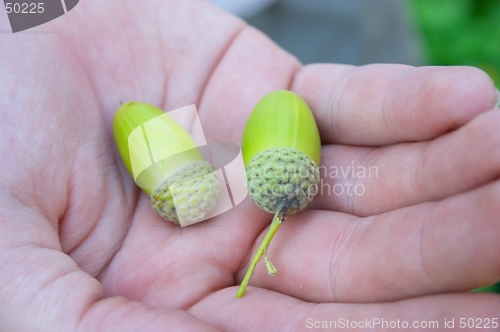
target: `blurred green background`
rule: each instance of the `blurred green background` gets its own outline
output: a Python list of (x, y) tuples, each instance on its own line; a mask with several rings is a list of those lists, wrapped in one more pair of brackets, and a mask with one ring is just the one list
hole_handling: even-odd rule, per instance
[[(481, 68), (490, 75), (495, 82), (497, 87), (500, 87), (500, 0), (410, 0), (411, 9), (413, 13), (415, 22), (423, 37), (424, 45), (424, 53), (427, 57), (427, 63), (435, 65), (471, 65)], [(492, 292), (492, 291), (500, 293), (500, 283), (492, 286), (478, 289), (476, 291)]]
[(500, 0), (410, 0), (410, 6), (417, 29), (421, 32), (423, 39), (424, 54), (428, 63), (435, 65), (470, 65), (478, 67), (487, 72), (495, 82), (497, 87), (500, 87)]
[[(410, 6), (416, 26), (423, 38), (424, 55), (428, 63), (434, 65), (470, 65), (478, 67), (488, 73), (495, 82), (496, 86), (500, 88), (500, 0), (410, 0)], [(480, 292), (500, 292), (500, 283), (492, 286), (474, 290)]]

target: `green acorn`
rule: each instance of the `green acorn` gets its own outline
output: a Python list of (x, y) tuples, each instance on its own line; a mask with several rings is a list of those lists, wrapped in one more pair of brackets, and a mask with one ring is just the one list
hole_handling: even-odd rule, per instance
[(269, 94), (262, 98), (253, 110), (248, 119), (244, 131), (242, 141), (242, 150), (246, 171), (247, 183), (247, 189), (252, 200), (260, 207), (266, 211), (275, 214), (269, 230), (253, 259), (235, 297), (242, 297), (257, 263), (264, 254), (266, 260), (266, 264), (269, 274), (274, 275), (276, 269), (267, 258), (266, 251), (274, 235), (284, 219), (285, 215), (299, 212), (309, 204), (317, 192), (320, 179), (318, 166), (321, 158), (321, 145), (319, 133), (314, 117), (308, 106), (299, 96), (292, 92), (281, 90)]
[(149, 104), (138, 102), (130, 102), (122, 105), (117, 111), (113, 121), (113, 132), (117, 148), (123, 162), (127, 169), (141, 189), (151, 197), (151, 203), (154, 210), (165, 219), (178, 224), (191, 224), (204, 219), (213, 209), (216, 205), (220, 190), (219, 182), (212, 166), (208, 162), (204, 161), (200, 152), (190, 136), (172, 117), (161, 110)]

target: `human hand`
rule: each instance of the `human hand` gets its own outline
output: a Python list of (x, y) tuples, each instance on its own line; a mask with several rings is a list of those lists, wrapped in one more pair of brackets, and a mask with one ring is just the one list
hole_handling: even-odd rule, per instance
[[(496, 101), (493, 83), (483, 72), (472, 68), (415, 68), (398, 65), (375, 65), (358, 68), (340, 65), (302, 66), (257, 31), (204, 2), (108, 1), (94, 4), (84, 0), (68, 14), (34, 31), (53, 30), (57, 33), (2, 34), (0, 38), (0, 184), (0, 330), (162, 330), (166, 328), (238, 330), (306, 330), (308, 317), (316, 321), (339, 319), (361, 320), (376, 318), (415, 321), (458, 318), (499, 317), (500, 297), (489, 294), (472, 294), (465, 291), (498, 281), (500, 274), (499, 248), (500, 154), (499, 112), (489, 111)], [(152, 211), (148, 197), (139, 191), (117, 157), (110, 132), (112, 118), (121, 101), (142, 100), (169, 110), (196, 103), (207, 137), (239, 143), (247, 115), (264, 93), (289, 88), (307, 100), (316, 117), (324, 144), (322, 167), (375, 166), (379, 175), (353, 180), (367, 189), (362, 196), (326, 194), (316, 197), (308, 210), (286, 218), (268, 252), (279, 273), (270, 277), (259, 263), (244, 299), (233, 298), (248, 263), (273, 216), (261, 211), (249, 198), (228, 213), (183, 229), (166, 222)], [(346, 187), (350, 177), (324, 177), (324, 183)]]

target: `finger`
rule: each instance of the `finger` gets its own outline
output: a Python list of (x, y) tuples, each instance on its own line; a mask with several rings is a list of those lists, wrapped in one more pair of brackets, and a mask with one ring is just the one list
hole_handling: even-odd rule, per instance
[(435, 201), (477, 187), (500, 176), (500, 155), (497, 150), (500, 145), (500, 133), (498, 124), (500, 123), (500, 111), (490, 111), (481, 114), (459, 129), (431, 141), (406, 144), (398, 144), (383, 148), (356, 147), (336, 145), (323, 146), (323, 153), (322, 165), (320, 169), (321, 179), (318, 189), (319, 194), (308, 209), (323, 209), (348, 213), (361, 216), (368, 216), (382, 213), (398, 208), (412, 205), (427, 201)]
[[(108, 1), (93, 5), (81, 2), (69, 16), (65, 15), (47, 24), (55, 31), (78, 57), (93, 87), (104, 115), (107, 128), (111, 128), (111, 121), (121, 102), (135, 100), (147, 102), (167, 111), (198, 103), (203, 90), (215, 66), (234, 37), (244, 25), (242, 21), (207, 2), (171, 2), (166, 4), (162, 1), (151, 1), (146, 5), (138, 6), (136, 1)], [(110, 17), (102, 16), (106, 12), (115, 12)]]
[(497, 109), (499, 109), (500, 107), (500, 90), (498, 89), (497, 88), (496, 95), (496, 103), (494, 108)]
[[(392, 301), (408, 297), (445, 292), (466, 291), (500, 281), (500, 259), (498, 255), (500, 248), (500, 224), (497, 219), (500, 212), (500, 181), (450, 198), (437, 203), (426, 203), (393, 211), (376, 216), (360, 219), (340, 213), (315, 211), (308, 211), (287, 217), (268, 250), (268, 256), (278, 270), (274, 277), (267, 275), (264, 264), (259, 264), (251, 281), (252, 285), (269, 289), (313, 302), (365, 302)], [(237, 274), (237, 281), (242, 279), (245, 268)], [(259, 245), (263, 233), (254, 244)]]
[(357, 67), (321, 64), (306, 66), (299, 73), (294, 81), (292, 90), (301, 95), (311, 107), (317, 120), (323, 143), (337, 143), (355, 145), (381, 145), (407, 141), (416, 141), (432, 139), (452, 129), (462, 125), (481, 112), (492, 109), (495, 103), (495, 89), (493, 81), (481, 70), (470, 67), (423, 67), (417, 68), (401, 65), (372, 65)]
[(200, 106), (200, 117), (208, 136), (219, 141), (229, 141), (240, 145), (244, 127), (249, 114), (260, 99), (266, 94), (275, 90), (288, 89), (295, 72), (299, 70), (300, 66), (299, 62), (289, 54), (285, 52), (260, 32), (249, 26), (240, 32), (226, 51), (212, 75), (204, 91)]
[(166, 326), (176, 329), (189, 329), (199, 331), (216, 331), (216, 329), (185, 312), (180, 310), (165, 310), (152, 308), (140, 303), (117, 297), (105, 299), (101, 285), (92, 277), (78, 269), (73, 261), (61, 252), (38, 247), (32, 247), (27, 250), (4, 250), (1, 261), (2, 267), (0, 274), (2, 285), (0, 292), (0, 302), (2, 309), (0, 313), (0, 330), (11, 331), (57, 330), (72, 331), (80, 330), (87, 331), (108, 330), (132, 331), (143, 330), (162, 330)]
[(498, 321), (500, 309), (500, 297), (492, 294), (460, 294), (431, 296), (390, 303), (358, 304), (317, 304), (304, 302), (289, 296), (257, 288), (249, 288), (247, 294), (242, 298), (234, 298), (235, 287), (215, 293), (194, 306), (189, 310), (192, 314), (224, 331), (308, 331), (312, 329), (330, 330), (343, 329), (364, 331), (369, 330), (375, 331), (392, 329), (397, 330), (407, 329), (417, 330), (443, 330), (447, 328), (451, 329), (450, 322), (454, 322), (454, 329), (465, 328), (460, 323), (472, 319), (469, 323), (477, 327), (484, 326), (485, 322), (491, 328), (495, 328), (495, 324), (491, 324), (492, 320)]
[(164, 331), (167, 326), (169, 330), (190, 331), (219, 331), (218, 329), (186, 312), (181, 310), (173, 310), (157, 309), (149, 307), (141, 303), (129, 301), (123, 298), (113, 298), (100, 301), (91, 307), (81, 321), (78, 326), (82, 331), (96, 331), (100, 330), (111, 331)]

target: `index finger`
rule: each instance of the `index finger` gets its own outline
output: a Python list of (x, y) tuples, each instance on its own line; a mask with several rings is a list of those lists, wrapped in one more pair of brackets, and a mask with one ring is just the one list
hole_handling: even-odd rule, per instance
[(394, 65), (378, 64), (358, 67), (328, 64), (306, 65), (297, 75), (291, 89), (304, 98), (313, 111), (317, 121), (323, 143), (335, 143), (355, 145), (382, 145), (408, 141), (430, 140), (466, 123), (480, 113), (492, 109), (496, 102), (496, 91), (493, 81), (485, 72), (473, 67), (415, 67), (403, 65)]

